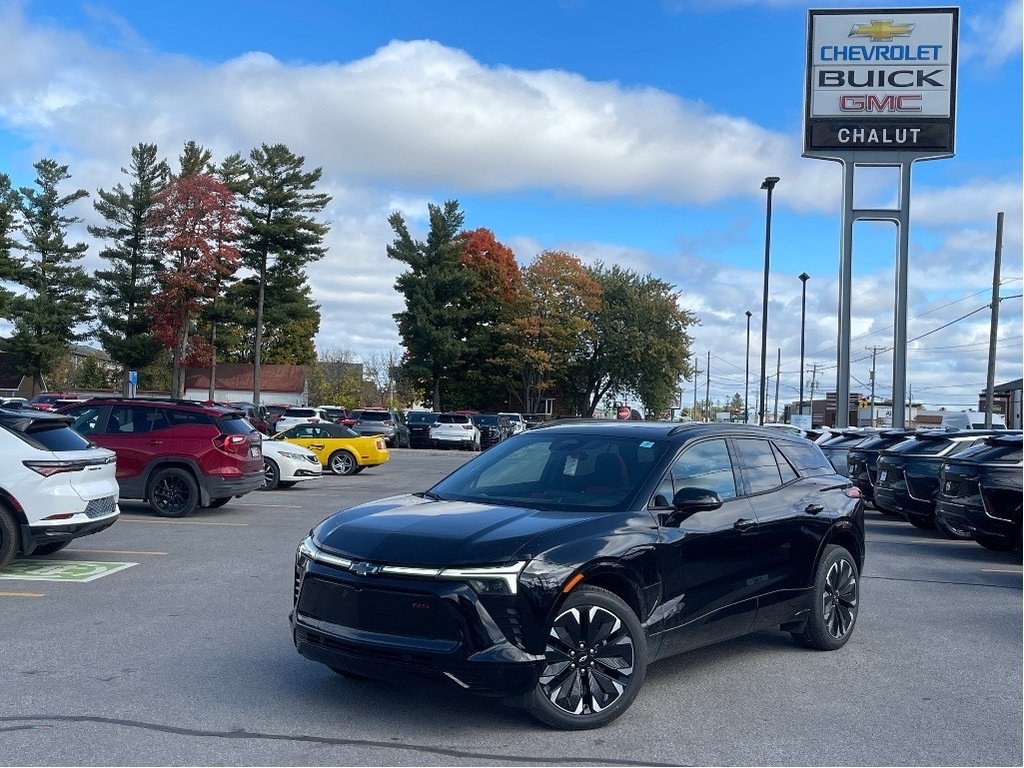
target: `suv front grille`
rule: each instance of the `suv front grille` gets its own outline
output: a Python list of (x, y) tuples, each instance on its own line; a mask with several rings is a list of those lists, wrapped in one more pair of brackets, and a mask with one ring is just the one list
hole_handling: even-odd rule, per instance
[(106, 516), (113, 513), (116, 508), (116, 498), (111, 496), (101, 498), (89, 501), (85, 510), (85, 515), (91, 519)]

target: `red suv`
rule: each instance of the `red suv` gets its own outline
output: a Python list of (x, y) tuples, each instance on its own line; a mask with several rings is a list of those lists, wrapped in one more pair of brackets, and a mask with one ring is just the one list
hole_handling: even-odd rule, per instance
[(121, 498), (146, 500), (158, 516), (179, 517), (189, 514), (198, 506), (219, 508), (231, 499), (260, 488), (264, 481), (261, 435), (245, 420), (243, 413), (232, 408), (181, 400), (98, 398), (60, 409), (75, 419), (71, 427), (98, 445), (113, 450), (117, 456), (117, 476)]

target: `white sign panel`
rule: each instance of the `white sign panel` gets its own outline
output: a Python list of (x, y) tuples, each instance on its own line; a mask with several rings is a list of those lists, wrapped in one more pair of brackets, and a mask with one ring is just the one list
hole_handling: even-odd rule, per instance
[(804, 155), (834, 156), (836, 150), (857, 151), (907, 151), (936, 156), (953, 154), (954, 134), (958, 8), (921, 8), (917, 9), (809, 10)]

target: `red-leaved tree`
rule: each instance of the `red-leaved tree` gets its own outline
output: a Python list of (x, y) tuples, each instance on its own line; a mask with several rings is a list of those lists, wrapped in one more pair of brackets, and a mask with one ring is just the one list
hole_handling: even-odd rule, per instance
[(158, 290), (151, 306), (154, 336), (172, 355), (172, 396), (182, 397), (184, 393), (184, 367), (208, 364), (213, 351), (208, 339), (191, 332), (196, 319), (203, 307), (214, 300), (223, 279), (237, 271), (239, 264), (239, 253), (233, 244), (238, 230), (235, 195), (221, 182), (209, 174), (193, 173), (173, 180), (156, 197), (148, 220), (154, 231), (163, 259), (162, 267), (157, 273)]

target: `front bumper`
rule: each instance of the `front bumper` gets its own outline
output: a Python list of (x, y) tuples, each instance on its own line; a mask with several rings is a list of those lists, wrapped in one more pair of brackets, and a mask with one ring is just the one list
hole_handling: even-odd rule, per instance
[(301, 655), (333, 668), (373, 677), (399, 679), (410, 674), (448, 680), (469, 691), (485, 695), (507, 697), (524, 693), (534, 686), (545, 664), (544, 656), (532, 654), (522, 648), (514, 595), (487, 599), (487, 604), (465, 583), (382, 576), (358, 576), (309, 559), (296, 564), (295, 601), (290, 618), (295, 646)]

